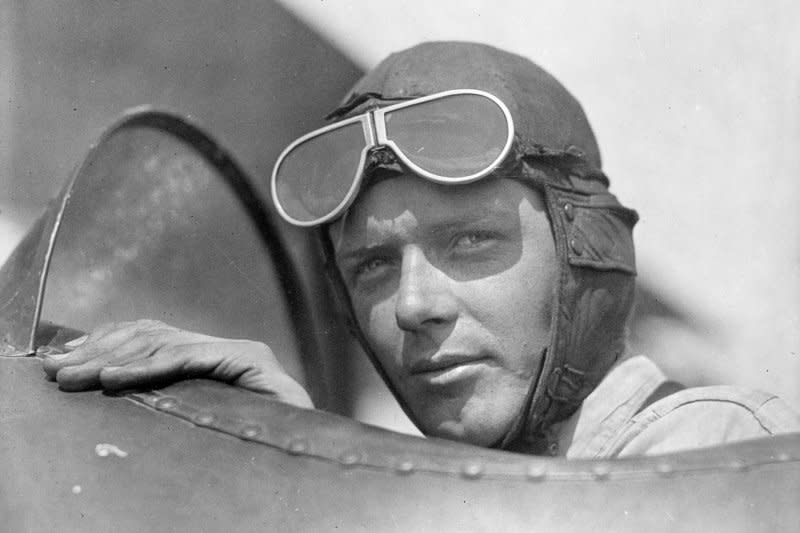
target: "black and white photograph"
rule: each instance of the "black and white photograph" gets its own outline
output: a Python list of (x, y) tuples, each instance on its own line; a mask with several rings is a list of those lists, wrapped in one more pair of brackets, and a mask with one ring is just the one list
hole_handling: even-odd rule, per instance
[(785, 0), (770, 2), (440, 0), (268, 0), (196, 1), (0, 0), (0, 531), (16, 532), (267, 531), (576, 531), (793, 531), (800, 522), (800, 106), (800, 6)]

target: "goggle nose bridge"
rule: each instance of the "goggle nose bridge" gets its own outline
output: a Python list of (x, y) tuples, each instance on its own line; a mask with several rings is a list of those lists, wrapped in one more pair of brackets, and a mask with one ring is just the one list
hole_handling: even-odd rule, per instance
[(372, 168), (382, 166), (387, 166), (401, 162), (401, 160), (392, 147), (388, 145), (376, 144), (368, 148), (368, 149), (362, 171), (365, 172)]

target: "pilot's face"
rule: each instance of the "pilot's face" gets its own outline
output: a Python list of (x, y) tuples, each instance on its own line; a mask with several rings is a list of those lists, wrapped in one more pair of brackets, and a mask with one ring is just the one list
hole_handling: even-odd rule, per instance
[(351, 298), (358, 323), (380, 364), (426, 434), (488, 446), (502, 438), (521, 410), (543, 348), (548, 344), (551, 309), (557, 276), (557, 265), (550, 227), (540, 195), (529, 187), (509, 179), (486, 179), (467, 185), (441, 186), (408, 174), (380, 181), (362, 193), (345, 218), (333, 225), (330, 231), (340, 269)]

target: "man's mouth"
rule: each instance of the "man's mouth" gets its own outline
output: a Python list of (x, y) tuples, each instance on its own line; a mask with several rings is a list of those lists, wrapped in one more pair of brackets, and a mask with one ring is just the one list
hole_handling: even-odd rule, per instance
[(431, 385), (445, 385), (475, 376), (475, 374), (491, 364), (491, 360), (488, 356), (480, 355), (445, 354), (443, 355), (436, 355), (431, 358), (418, 361), (412, 364), (410, 368), (410, 373), (414, 378), (419, 379)]

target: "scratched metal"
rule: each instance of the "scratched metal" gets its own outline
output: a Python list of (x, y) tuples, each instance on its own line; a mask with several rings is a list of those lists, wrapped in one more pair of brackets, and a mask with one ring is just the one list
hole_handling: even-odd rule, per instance
[(398, 434), (356, 422), (351, 419), (313, 410), (302, 410), (273, 400), (266, 396), (239, 390), (218, 382), (207, 380), (191, 380), (174, 384), (160, 390), (130, 393), (131, 398), (150, 407), (193, 423), (243, 439), (268, 445), (294, 455), (305, 455), (349, 466), (361, 466), (388, 471), (414, 471), (462, 476), (468, 479), (489, 477), (567, 481), (670, 477), (713, 471), (739, 471), (779, 464), (800, 463), (800, 435), (763, 440), (757, 446), (741, 445), (721, 447), (713, 453), (698, 451), (652, 458), (634, 458), (614, 461), (554, 460), (481, 448), (438, 439), (426, 439)]
[(47, 251), (48, 237), (53, 223), (52, 213), (48, 213), (49, 216), (42, 217), (15, 250), (0, 270), (0, 356), (12, 356), (29, 355), (33, 350), (31, 336), (35, 326), (37, 296)]
[(29, 231), (0, 269), (0, 356), (24, 356), (32, 354), (35, 350), (34, 338), (40, 310), (41, 295), (44, 288), (48, 261), (52, 248), (54, 231), (59, 221), (65, 196), (70, 189), (66, 186), (60, 195), (49, 207)]
[[(598, 462), (531, 457), (436, 440), (397, 435), (322, 412), (296, 409), (221, 383), (198, 380), (164, 388), (152, 394), (110, 396), (99, 391), (65, 394), (43, 379), (38, 358), (0, 358), (0, 470), (3, 474), (0, 515), (12, 531), (328, 531), (644, 531), (793, 531), (800, 520), (797, 496), (800, 485), (800, 435), (794, 435), (660, 457)], [(97, 453), (111, 444), (124, 454)]]
[[(181, 117), (165, 112), (143, 109), (129, 113), (104, 134), (62, 192), (63, 203), (58, 203), (8, 262), (0, 295), (6, 302), (0, 324), (5, 352), (32, 353), (31, 332), (39, 304), (43, 322), (89, 331), (102, 323), (143, 318), (159, 319), (181, 328), (227, 337), (261, 340), (270, 345), (287, 371), (308, 387), (316, 404), (336, 408), (324, 384), (338, 382), (340, 361), (347, 346), (325, 293), (319, 256), (314, 253), (309, 237), (277, 221), (261, 195), (222, 148), (200, 130)], [(55, 240), (49, 272), (45, 271), (43, 257), (51, 240)], [(36, 299), (44, 274), (48, 277), (43, 302)], [(51, 219), (60, 218), (57, 228)]]

